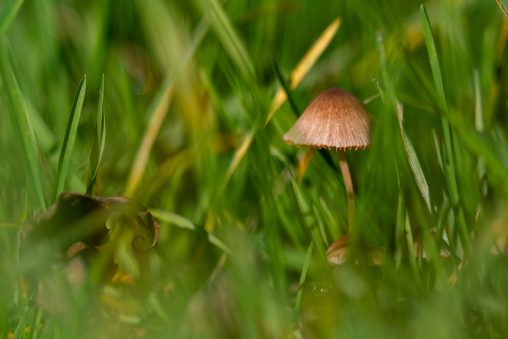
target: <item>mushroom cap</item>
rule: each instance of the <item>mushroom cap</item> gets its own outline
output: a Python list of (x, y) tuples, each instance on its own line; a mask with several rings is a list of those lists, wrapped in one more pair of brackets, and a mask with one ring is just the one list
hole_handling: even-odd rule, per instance
[(299, 118), (295, 124), (283, 137), (285, 142), (291, 144), (316, 148), (335, 148), (338, 150), (349, 150), (364, 149), (370, 144), (370, 119), (367, 113), (359, 101), (351, 94), (339, 88), (332, 88), (325, 91), (315, 98)]

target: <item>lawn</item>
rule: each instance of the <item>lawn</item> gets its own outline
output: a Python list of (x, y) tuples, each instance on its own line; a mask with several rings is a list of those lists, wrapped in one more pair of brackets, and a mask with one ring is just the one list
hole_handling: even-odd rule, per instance
[[(67, 0), (0, 0), (0, 338), (508, 338), (508, 99), (508, 0), (363, 1), (267, 0)], [(337, 147), (318, 149), (287, 144), (283, 138), (315, 98), (333, 86), (351, 93), (369, 114), (371, 143), (367, 149), (344, 152), (352, 177), (353, 195)]]

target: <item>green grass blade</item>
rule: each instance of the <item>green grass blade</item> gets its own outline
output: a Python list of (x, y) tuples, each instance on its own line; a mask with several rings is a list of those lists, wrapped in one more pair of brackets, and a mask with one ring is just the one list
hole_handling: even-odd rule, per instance
[[(166, 211), (159, 209), (150, 209), (153, 216), (162, 222), (164, 222), (176, 226), (180, 228), (195, 231), (199, 229), (193, 222), (186, 218), (177, 214)], [(204, 229), (203, 230), (207, 236), (207, 240), (212, 244), (221, 250), (228, 255), (232, 253), (230, 248), (214, 235)]]
[(232, 252), (230, 248), (223, 242), (211, 233), (208, 232), (208, 234), (207, 238), (209, 242), (224, 252), (225, 254), (230, 255), (232, 254)]
[(508, 188), (508, 171), (497, 154), (493, 150), (492, 145), (488, 142), (477, 132), (471, 127), (465, 124), (462, 120), (458, 112), (451, 111), (450, 114), (450, 123), (458, 133), (457, 134), (471, 152), (481, 159), (490, 171), (493, 178), (498, 183)]
[(413, 234), (413, 230), (412, 230), (408, 214), (404, 212), (404, 221), (407, 245), (410, 264), (415, 276), (418, 276), (418, 271), (416, 259), (417, 255)]
[(400, 188), (400, 179), (398, 174), (397, 179), (399, 189), (398, 194), (398, 198), (396, 220), (395, 243), (395, 262), (397, 270), (400, 266), (402, 261), (403, 251), (404, 236), (405, 224), (405, 212), (404, 200), (402, 192)]
[(99, 99), (97, 111), (97, 138), (95, 139), (90, 161), (91, 165), (90, 170), (91, 170), (90, 175), (87, 186), (87, 194), (93, 194), (93, 186), (95, 182), (99, 169), (105, 146), (106, 133), (106, 129), (105, 116), (103, 109), (104, 89), (104, 74), (102, 77), (100, 90), (99, 95)]
[(484, 132), (484, 120), (485, 120), (484, 116), (482, 99), (480, 79), (478, 70), (475, 70), (473, 74), (474, 87), (475, 105), (475, 129), (480, 133)]
[(378, 85), (378, 87), (382, 98), (390, 103), (395, 102), (400, 131), (402, 138), (405, 151), (410, 167), (419, 191), (423, 198), (429, 211), (431, 212), (431, 207), (429, 189), (428, 184), (413, 145), (404, 128), (403, 121), (403, 105), (396, 99), (395, 89), (392, 82), (389, 77), (386, 65), (386, 55), (384, 47), (384, 42), (382, 34), (378, 34), (377, 39), (377, 47), (381, 62), (382, 67), (381, 68), (383, 83), (385, 87), (384, 93)]
[(205, 12), (217, 35), (223, 46), (244, 77), (250, 80), (254, 78), (254, 68), (248, 54), (247, 49), (236, 32), (231, 22), (226, 14), (217, 0), (203, 0), (201, 3)]
[(404, 146), (410, 167), (412, 171), (418, 188), (430, 212), (432, 212), (431, 209), (429, 190), (428, 184), (416, 153), (414, 149), (413, 145), (410, 140), (405, 131), (403, 124), (403, 107), (401, 103), (397, 101), (397, 110), (400, 130), (402, 137)]
[(380, 60), (381, 66), (381, 74), (384, 87), (384, 91), (380, 86), (378, 81), (377, 86), (381, 97), (384, 102), (385, 100), (392, 105), (395, 101), (395, 90), (392, 82), (389, 76), (387, 68), (386, 54), (384, 46), (384, 38), (382, 33), (378, 33), (376, 39), (376, 44)]
[[(421, 4), (420, 11), (420, 17), (423, 28), (423, 32), (434, 81), (437, 91), (439, 107), (446, 113), (448, 113), (448, 109), (442, 76), (439, 61), (430, 23), (425, 7)], [(444, 172), (449, 186), (450, 194), (452, 198), (452, 204), (457, 207), (458, 203), (458, 191), (455, 178), (455, 170), (449, 122), (445, 116), (441, 116), (445, 147), (444, 157), (450, 169)]]
[(8, 110), (12, 116), (12, 120), (15, 121), (25, 154), (26, 166), (28, 172), (26, 177), (30, 177), (38, 200), (39, 207), (46, 208), (46, 200), (44, 194), (41, 175), (41, 171), (38, 159), (38, 150), (34, 132), (32, 126), (31, 120), (25, 105), (16, 79), (10, 62), (4, 48), (0, 55), (0, 67), (5, 90), (12, 109)]
[(184, 229), (192, 230), (196, 230), (196, 227), (193, 222), (186, 218), (174, 213), (159, 209), (150, 209), (153, 216), (161, 221), (178, 227)]
[(26, 331), (27, 326), (30, 326), (31, 323), (34, 319), (34, 308), (31, 307), (31, 305), (26, 305), (20, 318), (14, 332), (12, 337), (15, 338), (27, 338)]
[(439, 140), (435, 130), (432, 130), (433, 139), (434, 143), (434, 147), (436, 151), (436, 155), (438, 164), (439, 165), (439, 169), (444, 172), (444, 166), (442, 157), (441, 153), (441, 149), (439, 144)]
[(285, 94), (287, 98), (291, 108), (297, 118), (300, 114), (287, 84), (277, 63), (277, 62), (273, 61), (275, 73), (279, 82), (282, 87)]
[[(484, 120), (485, 120), (483, 108), (479, 71), (475, 70), (473, 74), (474, 85), (475, 103), (475, 130), (479, 133), (484, 133)], [(478, 157), (478, 177), (481, 182), (481, 190), (483, 195), (486, 195), (488, 187), (484, 180), (486, 176), (486, 168), (485, 163), (482, 157)]]
[(7, 0), (0, 8), (0, 39), (5, 33), (15, 18), (24, 1), (25, 0)]
[(86, 89), (86, 74), (81, 80), (76, 91), (73, 102), (71, 111), (68, 122), (64, 139), (59, 158), (55, 191), (55, 199), (63, 189), (65, 181), (69, 173), (69, 163), (76, 136), (84, 100)]
[(312, 257), (312, 254), (314, 246), (314, 242), (312, 241), (311, 241), (308, 248), (307, 252), (305, 256), (304, 262), (301, 273), (299, 283), (299, 289), (297, 293), (295, 304), (295, 307), (298, 312), (300, 310), (303, 288), (303, 284), (305, 283), (310, 265)]
[(420, 16), (423, 28), (423, 32), (425, 41), (427, 48), (431, 69), (434, 81), (437, 91), (439, 102), (442, 109), (446, 110), (447, 108), (446, 99), (440, 66), (434, 39), (430, 22), (424, 5), (421, 5), (420, 10)]
[(403, 140), (404, 145), (410, 166), (414, 176), (416, 183), (421, 194), (430, 212), (431, 210), (429, 191), (428, 185), (419, 161), (413, 146), (405, 131), (404, 132), (403, 127), (401, 127), (401, 132)]

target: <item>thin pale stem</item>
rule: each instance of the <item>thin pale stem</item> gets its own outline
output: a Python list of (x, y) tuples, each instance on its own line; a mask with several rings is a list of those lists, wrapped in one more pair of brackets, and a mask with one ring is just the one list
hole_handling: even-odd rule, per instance
[(348, 164), (345, 155), (344, 151), (338, 151), (339, 159), (339, 163), (343, 178), (347, 194), (348, 206), (348, 214), (349, 234), (355, 226), (355, 196), (350, 172)]

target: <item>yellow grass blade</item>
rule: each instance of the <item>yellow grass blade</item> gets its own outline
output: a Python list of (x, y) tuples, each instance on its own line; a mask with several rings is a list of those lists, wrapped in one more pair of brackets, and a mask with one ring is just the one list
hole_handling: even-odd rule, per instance
[[(324, 51), (328, 46), (340, 27), (341, 19), (337, 18), (327, 27), (312, 46), (307, 52), (294, 69), (291, 74), (289, 85), (291, 89), (295, 89), (307, 74)], [(273, 99), (269, 113), (265, 121), (265, 125), (267, 125), (273, 117), (275, 113), (286, 100), (286, 95), (281, 87)]]
[(500, 0), (496, 0), (497, 3), (500, 8), (505, 15), (508, 16), (508, 10), (503, 4)]
[(227, 183), (235, 171), (250, 147), (252, 143), (254, 135), (254, 131), (250, 131), (245, 137), (242, 143), (239, 148), (238, 148), (228, 169), (225, 179), (224, 183), (227, 184)]
[(496, 63), (500, 63), (504, 54), (505, 47), (508, 34), (508, 16), (504, 16), (506, 17), (503, 17), (502, 25), (499, 34), (499, 36), (496, 47)]
[(338, 17), (329, 25), (316, 41), (312, 47), (311, 47), (291, 74), (290, 87), (294, 88), (298, 85), (313, 66), (317, 60), (328, 46), (340, 26), (341, 21)]
[(136, 154), (132, 168), (123, 194), (127, 196), (132, 196), (138, 186), (143, 174), (156, 138), (168, 111), (172, 95), (173, 95), (173, 87), (172, 83), (168, 82), (161, 94), (153, 112), (152, 117), (145, 133), (141, 144)]
[[(338, 17), (322, 33), (300, 61), (291, 73), (291, 77), (289, 85), (292, 89), (296, 88), (305, 76), (313, 66), (317, 60), (328, 46), (335, 35), (340, 26), (341, 21)], [(229, 167), (224, 182), (224, 187), (225, 187), (250, 147), (254, 137), (255, 132), (251, 130), (244, 138), (240, 146), (237, 150)], [(284, 103), (287, 98), (282, 88), (280, 88), (273, 99), (269, 113), (265, 121), (265, 126), (270, 122), (278, 108)]]

